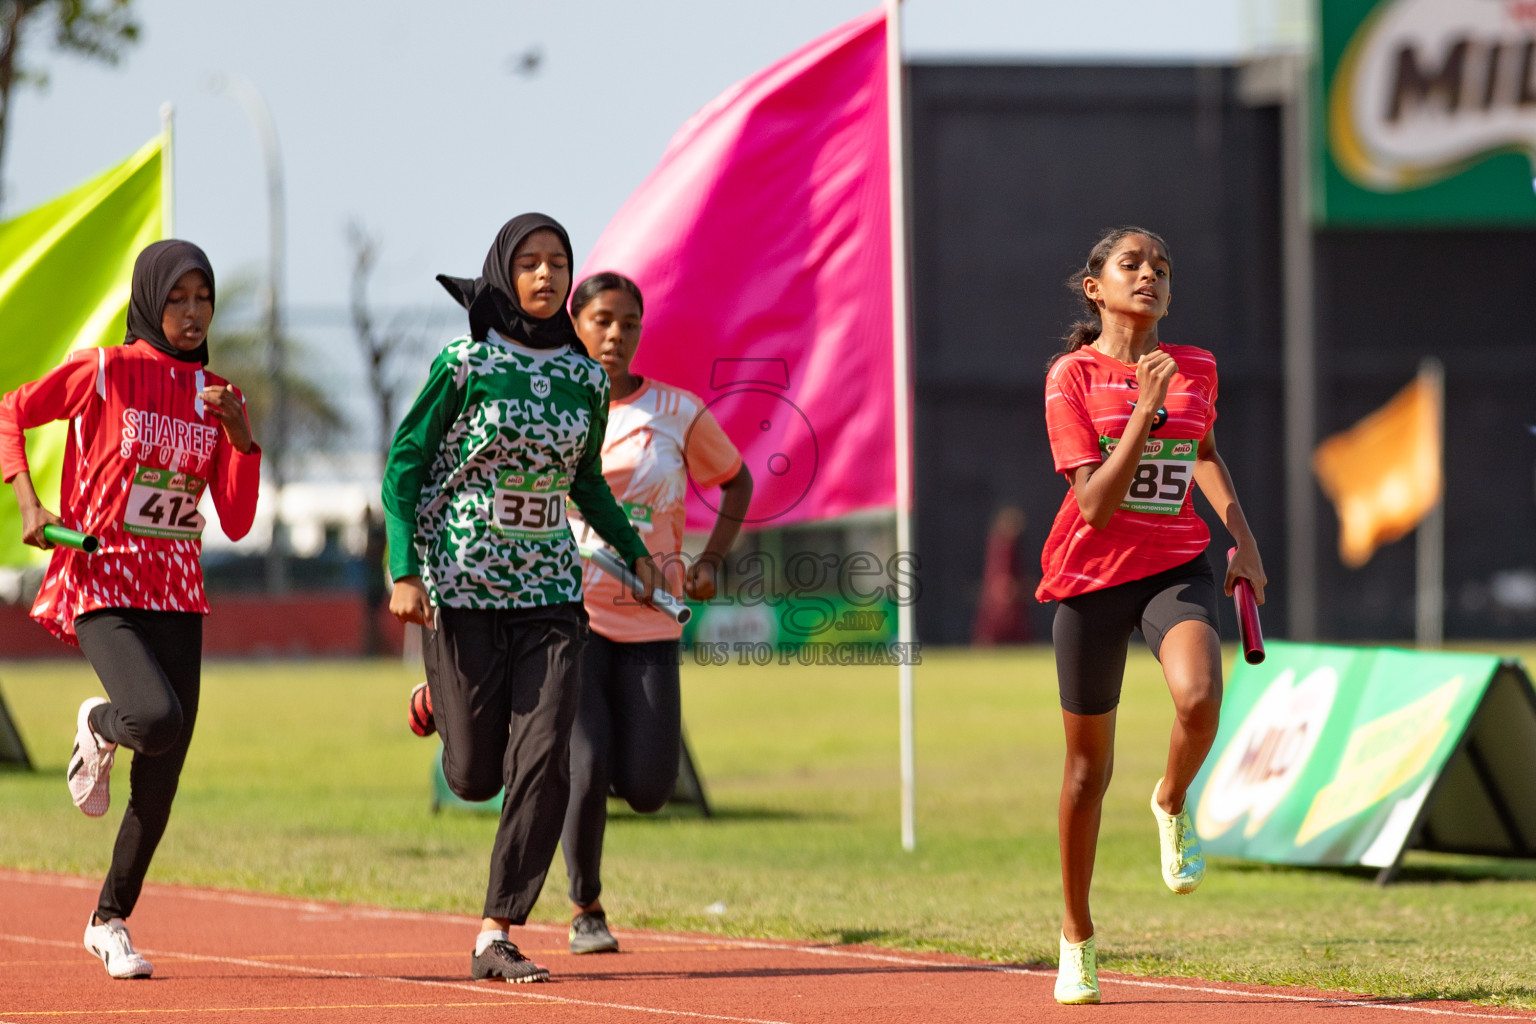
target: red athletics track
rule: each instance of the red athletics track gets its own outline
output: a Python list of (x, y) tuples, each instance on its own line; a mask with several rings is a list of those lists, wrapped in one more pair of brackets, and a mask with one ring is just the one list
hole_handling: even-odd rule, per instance
[(1198, 1024), (1202, 1022), (1374, 1022), (1478, 1019), (1536, 1021), (1536, 1013), (1448, 1003), (1395, 1003), (1299, 990), (1103, 975), (1104, 1005), (1097, 1008), (1060, 1007), (1051, 998), (1054, 970), (990, 964), (945, 955), (618, 930), (621, 954), (572, 957), (565, 951), (563, 930), (543, 925), (514, 930), (514, 940), (555, 974), (552, 983), (516, 985), (466, 980), (475, 917), (367, 909), (251, 894), (149, 885), (132, 922), (137, 947), (157, 965), (153, 981), (113, 981), (81, 946), (81, 934), (99, 884), (95, 880), (0, 871), (0, 1024), (42, 1021), (147, 1021), (309, 1024), (313, 1022), (477, 1022), (516, 1019), (538, 1022), (734, 1021), (761, 1024), (848, 1022), (1076, 1021)]

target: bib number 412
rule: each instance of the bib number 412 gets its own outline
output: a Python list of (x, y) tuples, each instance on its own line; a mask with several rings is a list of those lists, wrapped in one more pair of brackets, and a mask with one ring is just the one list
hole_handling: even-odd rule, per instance
[(134, 535), (186, 540), (199, 539), (206, 520), (197, 509), (206, 482), (189, 474), (140, 466), (135, 472), (124, 514), (124, 528)]

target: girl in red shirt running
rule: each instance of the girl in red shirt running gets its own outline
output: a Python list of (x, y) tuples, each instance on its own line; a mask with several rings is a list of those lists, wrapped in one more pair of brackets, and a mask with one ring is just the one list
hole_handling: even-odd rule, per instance
[(1238, 545), (1223, 584), (1229, 596), (1238, 577), (1249, 579), (1261, 605), (1267, 577), (1213, 434), (1218, 377), (1213, 356), (1200, 348), (1160, 343), (1157, 324), (1169, 311), (1171, 268), (1168, 245), (1157, 235), (1138, 227), (1110, 230), (1093, 248), (1084, 267), (1070, 281), (1092, 318), (1075, 324), (1047, 376), (1046, 413), (1055, 468), (1070, 486), (1044, 548), (1038, 599), (1060, 602), (1052, 629), (1066, 738), (1066, 761), (1058, 814), (1065, 906), (1056, 999), (1063, 1003), (1099, 1003), (1095, 940), (1089, 897), (1102, 805), (1112, 771), (1114, 730), (1129, 636), (1138, 628), (1161, 665), (1177, 711), (1164, 773), (1150, 799), (1159, 830), (1163, 880), (1176, 893), (1192, 893), (1204, 876), (1204, 857), (1184, 798), (1218, 731), (1222, 681), (1214, 578), (1204, 554), (1210, 533), (1193, 510), (1189, 483), (1196, 483)]
[[(240, 392), (207, 369), (207, 332), (214, 308), (214, 274), (205, 254), (191, 242), (168, 240), (147, 246), (134, 263), (125, 345), (74, 352), (60, 367), (4, 396), (0, 406), (0, 475), (13, 486), (22, 514), (25, 543), (52, 548), (42, 530), (54, 523), (97, 536), (100, 546), (94, 554), (56, 547), (31, 615), (66, 643), (78, 644), (100, 677), (111, 701), (96, 697), (81, 704), (67, 777), (73, 801), (87, 815), (98, 818), (108, 810), (110, 772), (118, 745), (133, 749), (129, 798), (97, 907), (88, 922), (83, 942), (114, 978), (149, 978), (154, 967), (133, 949), (125, 923), (135, 906), (152, 856), (164, 833), (198, 709), (203, 615), (208, 612), (199, 559), (203, 518), (196, 508), (204, 490), (210, 491), (223, 531), (234, 540), (247, 534), (255, 513), (261, 452), (252, 440)], [(62, 518), (43, 507), (31, 483), (23, 431), (62, 418), (70, 421), (61, 489)]]

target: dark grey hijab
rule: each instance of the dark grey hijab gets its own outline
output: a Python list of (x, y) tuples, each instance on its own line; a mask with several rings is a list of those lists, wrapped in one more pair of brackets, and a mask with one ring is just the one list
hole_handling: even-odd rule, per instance
[(169, 295), (182, 275), (191, 270), (199, 270), (205, 277), (213, 300), (215, 281), (211, 265), (205, 253), (195, 244), (181, 240), (171, 239), (153, 243), (141, 251), (136, 260), (132, 276), (131, 295), (127, 315), (126, 344), (141, 339), (155, 348), (181, 361), (206, 365), (209, 357), (206, 340), (194, 351), (182, 351), (170, 343), (162, 329), (164, 309)]
[(576, 333), (564, 301), (556, 314), (546, 319), (535, 318), (526, 312), (519, 303), (513, 278), (512, 259), (519, 245), (536, 230), (550, 230), (559, 237), (569, 262), (573, 264), (572, 247), (565, 229), (554, 219), (538, 213), (528, 213), (512, 219), (501, 228), (485, 260), (480, 278), (470, 279), (438, 275), (436, 279), (468, 311), (471, 337), (484, 341), (489, 329), (495, 329), (504, 336), (536, 349), (552, 349), (566, 344), (583, 355), (586, 351)]

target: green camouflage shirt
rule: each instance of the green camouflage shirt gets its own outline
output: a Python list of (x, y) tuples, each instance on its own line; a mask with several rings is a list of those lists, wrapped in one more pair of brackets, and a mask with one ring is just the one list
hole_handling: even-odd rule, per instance
[(383, 494), (392, 576), (422, 575), (435, 605), (465, 608), (533, 607), (582, 600), (581, 571), (576, 544), (564, 517), (567, 493), (590, 525), (630, 563), (647, 554), (643, 544), (614, 499), (601, 473), (600, 450), (606, 426), (610, 384), (600, 364), (568, 348), (535, 350), (492, 334), (486, 341), (456, 338), (434, 359), (429, 378), (396, 432), (384, 471)]

